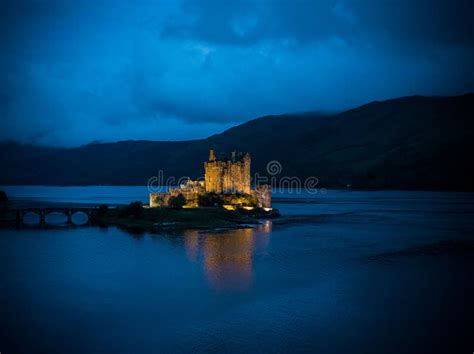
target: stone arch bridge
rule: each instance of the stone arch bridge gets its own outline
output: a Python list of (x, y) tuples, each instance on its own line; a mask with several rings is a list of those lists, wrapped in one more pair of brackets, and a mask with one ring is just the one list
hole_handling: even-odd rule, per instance
[(39, 223), (41, 225), (46, 225), (46, 216), (52, 213), (58, 213), (66, 215), (67, 219), (67, 224), (73, 224), (72, 220), (72, 216), (76, 213), (80, 212), (86, 214), (88, 218), (88, 222), (90, 222), (93, 213), (95, 209), (90, 207), (33, 207), (29, 208), (16, 208), (16, 220), (17, 224), (23, 224), (24, 216), (30, 213), (37, 214), (40, 220)]

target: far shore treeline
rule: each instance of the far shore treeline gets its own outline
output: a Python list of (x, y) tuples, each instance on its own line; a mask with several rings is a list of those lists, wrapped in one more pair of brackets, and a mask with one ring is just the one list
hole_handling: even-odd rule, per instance
[(474, 150), (474, 93), (452, 97), (430, 97), (414, 96), (372, 103), (337, 114), (307, 113), (264, 117), (252, 120), (206, 139), (189, 141), (125, 141), (114, 143), (96, 143), (74, 148), (58, 148), (28, 145), (11, 142), (0, 143), (0, 185), (20, 184), (63, 185), (145, 185), (150, 177), (157, 175), (159, 170), (163, 171), (165, 178), (188, 176), (194, 179), (202, 176), (204, 162), (211, 146), (218, 151), (248, 151), (252, 156), (252, 173), (266, 174), (266, 164), (270, 161), (278, 161), (282, 167), (281, 173), (275, 176), (277, 179), (286, 176), (304, 178), (315, 175), (320, 181), (320, 187), (332, 188), (379, 189), (452, 190), (474, 191), (474, 169), (470, 152)]

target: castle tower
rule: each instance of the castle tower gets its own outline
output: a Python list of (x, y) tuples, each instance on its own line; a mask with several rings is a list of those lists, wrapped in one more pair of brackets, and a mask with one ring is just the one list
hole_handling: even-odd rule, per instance
[(233, 193), (237, 192), (251, 194), (250, 166), (251, 158), (248, 153), (242, 158), (237, 158), (237, 153), (233, 152), (230, 160), (217, 160), (214, 153), (213, 149), (211, 149), (209, 155), (209, 160), (204, 163), (205, 173), (205, 188), (206, 192), (225, 193)]
[(205, 188), (206, 192), (210, 192), (221, 193), (223, 189), (223, 179), (222, 177), (223, 173), (223, 169), (222, 162), (216, 160), (215, 154), (213, 149), (210, 149), (209, 155), (209, 159), (204, 163), (205, 173)]

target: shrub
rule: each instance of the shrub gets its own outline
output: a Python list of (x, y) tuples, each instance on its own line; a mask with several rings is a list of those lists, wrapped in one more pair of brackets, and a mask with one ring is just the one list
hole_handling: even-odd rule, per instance
[(209, 192), (204, 194), (200, 194), (198, 198), (198, 205), (201, 206), (206, 207), (210, 207), (216, 205), (222, 205), (223, 201), (221, 197), (217, 194), (213, 192)]
[(154, 197), (154, 202), (156, 206), (163, 206), (164, 202), (163, 197), (160, 195), (158, 195)]
[(257, 201), (255, 197), (249, 194), (241, 193), (235, 193), (231, 194), (225, 194), (223, 197), (225, 204), (227, 204), (239, 206), (255, 206), (257, 205)]
[(102, 204), (98, 206), (97, 214), (100, 216), (107, 215), (108, 211), (108, 205), (106, 204)]
[(5, 191), (0, 191), (0, 202), (4, 202), (8, 201), (8, 199), (7, 195)]
[(124, 211), (127, 216), (141, 216), (143, 212), (143, 210), (142, 203), (139, 201), (135, 201), (137, 202), (133, 202), (126, 206)]
[(186, 203), (186, 198), (182, 195), (184, 194), (179, 194), (176, 196), (170, 197), (168, 204), (169, 206), (170, 207), (174, 209), (181, 209)]

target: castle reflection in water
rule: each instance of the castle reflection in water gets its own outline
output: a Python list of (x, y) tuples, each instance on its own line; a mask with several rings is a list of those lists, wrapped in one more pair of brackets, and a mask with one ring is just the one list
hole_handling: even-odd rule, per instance
[(269, 243), (272, 226), (271, 221), (267, 221), (254, 228), (246, 228), (238, 229), (222, 232), (202, 232), (195, 230), (190, 230), (185, 232), (185, 247), (187, 256), (190, 261), (197, 262), (202, 260), (205, 273), (210, 285), (217, 289), (228, 288), (245, 290), (250, 286), (253, 280), (253, 275), (254, 257), (256, 252), (264, 252)]

